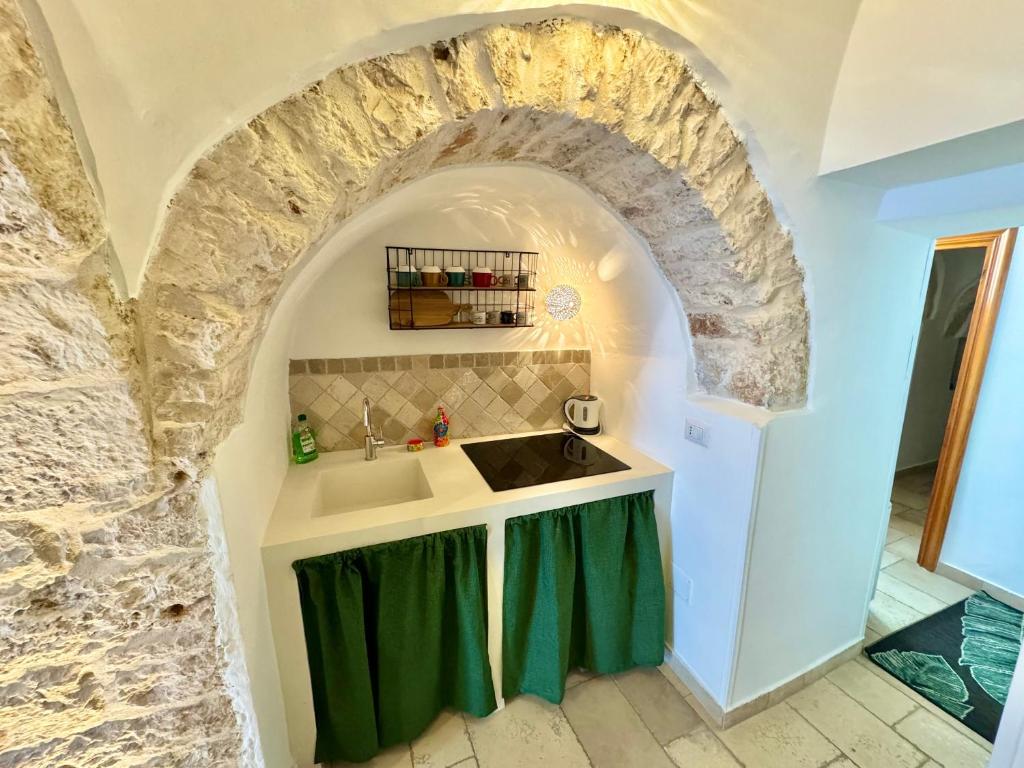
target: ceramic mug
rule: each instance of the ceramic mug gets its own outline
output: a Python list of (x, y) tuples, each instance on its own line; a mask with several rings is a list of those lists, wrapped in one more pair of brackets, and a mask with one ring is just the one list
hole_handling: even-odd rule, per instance
[(482, 325), (486, 324), (486, 312), (477, 310), (472, 313), (472, 323), (475, 325)]
[(500, 320), (501, 324), (514, 324), (516, 320), (516, 313), (512, 311), (501, 311), (500, 316)]
[(408, 265), (401, 265), (397, 267), (396, 276), (396, 282), (398, 286), (405, 287), (416, 286), (420, 284), (420, 279), (419, 274), (414, 266)]
[(497, 281), (490, 268), (486, 267), (477, 267), (472, 270), (472, 283), (474, 287), (481, 288), (486, 288), (494, 286)]
[(440, 287), (448, 284), (448, 278), (441, 270), (441, 268), (435, 265), (428, 265), (421, 268), (420, 273), (422, 284), (429, 287)]
[(527, 273), (521, 273), (516, 276), (516, 286), (520, 289), (526, 289), (530, 288), (530, 275)]
[(448, 285), (454, 287), (460, 287), (465, 285), (465, 269), (461, 266), (450, 266), (445, 269), (447, 277)]
[(500, 324), (501, 320), (501, 312), (496, 310), (487, 312), (487, 324), (492, 325), (496, 325)]
[(506, 287), (510, 286), (512, 282), (512, 276), (504, 274), (497, 278), (497, 283), (499, 286)]

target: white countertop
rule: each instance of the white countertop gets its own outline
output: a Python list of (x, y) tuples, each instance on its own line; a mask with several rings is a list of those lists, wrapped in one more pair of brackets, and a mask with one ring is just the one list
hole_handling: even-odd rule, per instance
[(385, 529), (401, 529), (401, 536), (417, 534), (408, 525), (421, 520), (430, 531), (445, 530), (444, 518), (452, 518), (453, 525), (465, 525), (466, 512), (486, 509), (492, 512), (499, 506), (504, 508), (503, 518), (644, 490), (643, 480), (671, 474), (671, 470), (629, 446), (607, 435), (590, 436), (586, 439), (630, 466), (627, 470), (494, 493), (460, 446), (462, 444), (545, 433), (533, 432), (454, 440), (444, 449), (427, 444), (422, 452), (409, 453), (403, 445), (379, 449), (377, 461), (380, 465), (418, 459), (433, 494), (428, 498), (366, 509), (317, 516), (318, 474), (346, 465), (359, 465), (365, 462), (363, 450), (324, 453), (314, 462), (289, 467), (263, 541), (264, 548), (315, 540), (337, 542), (340, 537), (353, 539), (351, 546), (363, 546), (376, 537), (365, 535), (377, 530), (381, 541), (395, 539)]

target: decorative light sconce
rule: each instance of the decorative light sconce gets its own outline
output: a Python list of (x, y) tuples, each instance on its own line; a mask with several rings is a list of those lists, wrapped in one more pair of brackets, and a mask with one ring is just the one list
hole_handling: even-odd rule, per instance
[(582, 301), (580, 293), (573, 287), (567, 284), (560, 284), (551, 288), (546, 297), (545, 302), (548, 313), (556, 320), (562, 321), (571, 319), (577, 315), (581, 308)]

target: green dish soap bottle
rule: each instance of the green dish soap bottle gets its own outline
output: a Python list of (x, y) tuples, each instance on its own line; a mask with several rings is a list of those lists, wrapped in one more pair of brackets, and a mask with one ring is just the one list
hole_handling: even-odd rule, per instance
[(292, 445), (293, 459), (296, 464), (303, 464), (316, 460), (318, 456), (315, 434), (304, 413), (300, 413), (297, 418), (297, 427), (292, 433)]

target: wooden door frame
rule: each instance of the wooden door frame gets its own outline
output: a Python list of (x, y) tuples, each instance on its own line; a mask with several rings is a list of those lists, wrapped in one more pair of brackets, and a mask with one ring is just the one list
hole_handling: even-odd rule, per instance
[(982, 247), (986, 249), (978, 290), (970, 322), (963, 355), (942, 443), (918, 556), (918, 564), (933, 572), (937, 566), (965, 453), (1009, 268), (1018, 229), (1005, 229), (937, 239), (934, 251)]

